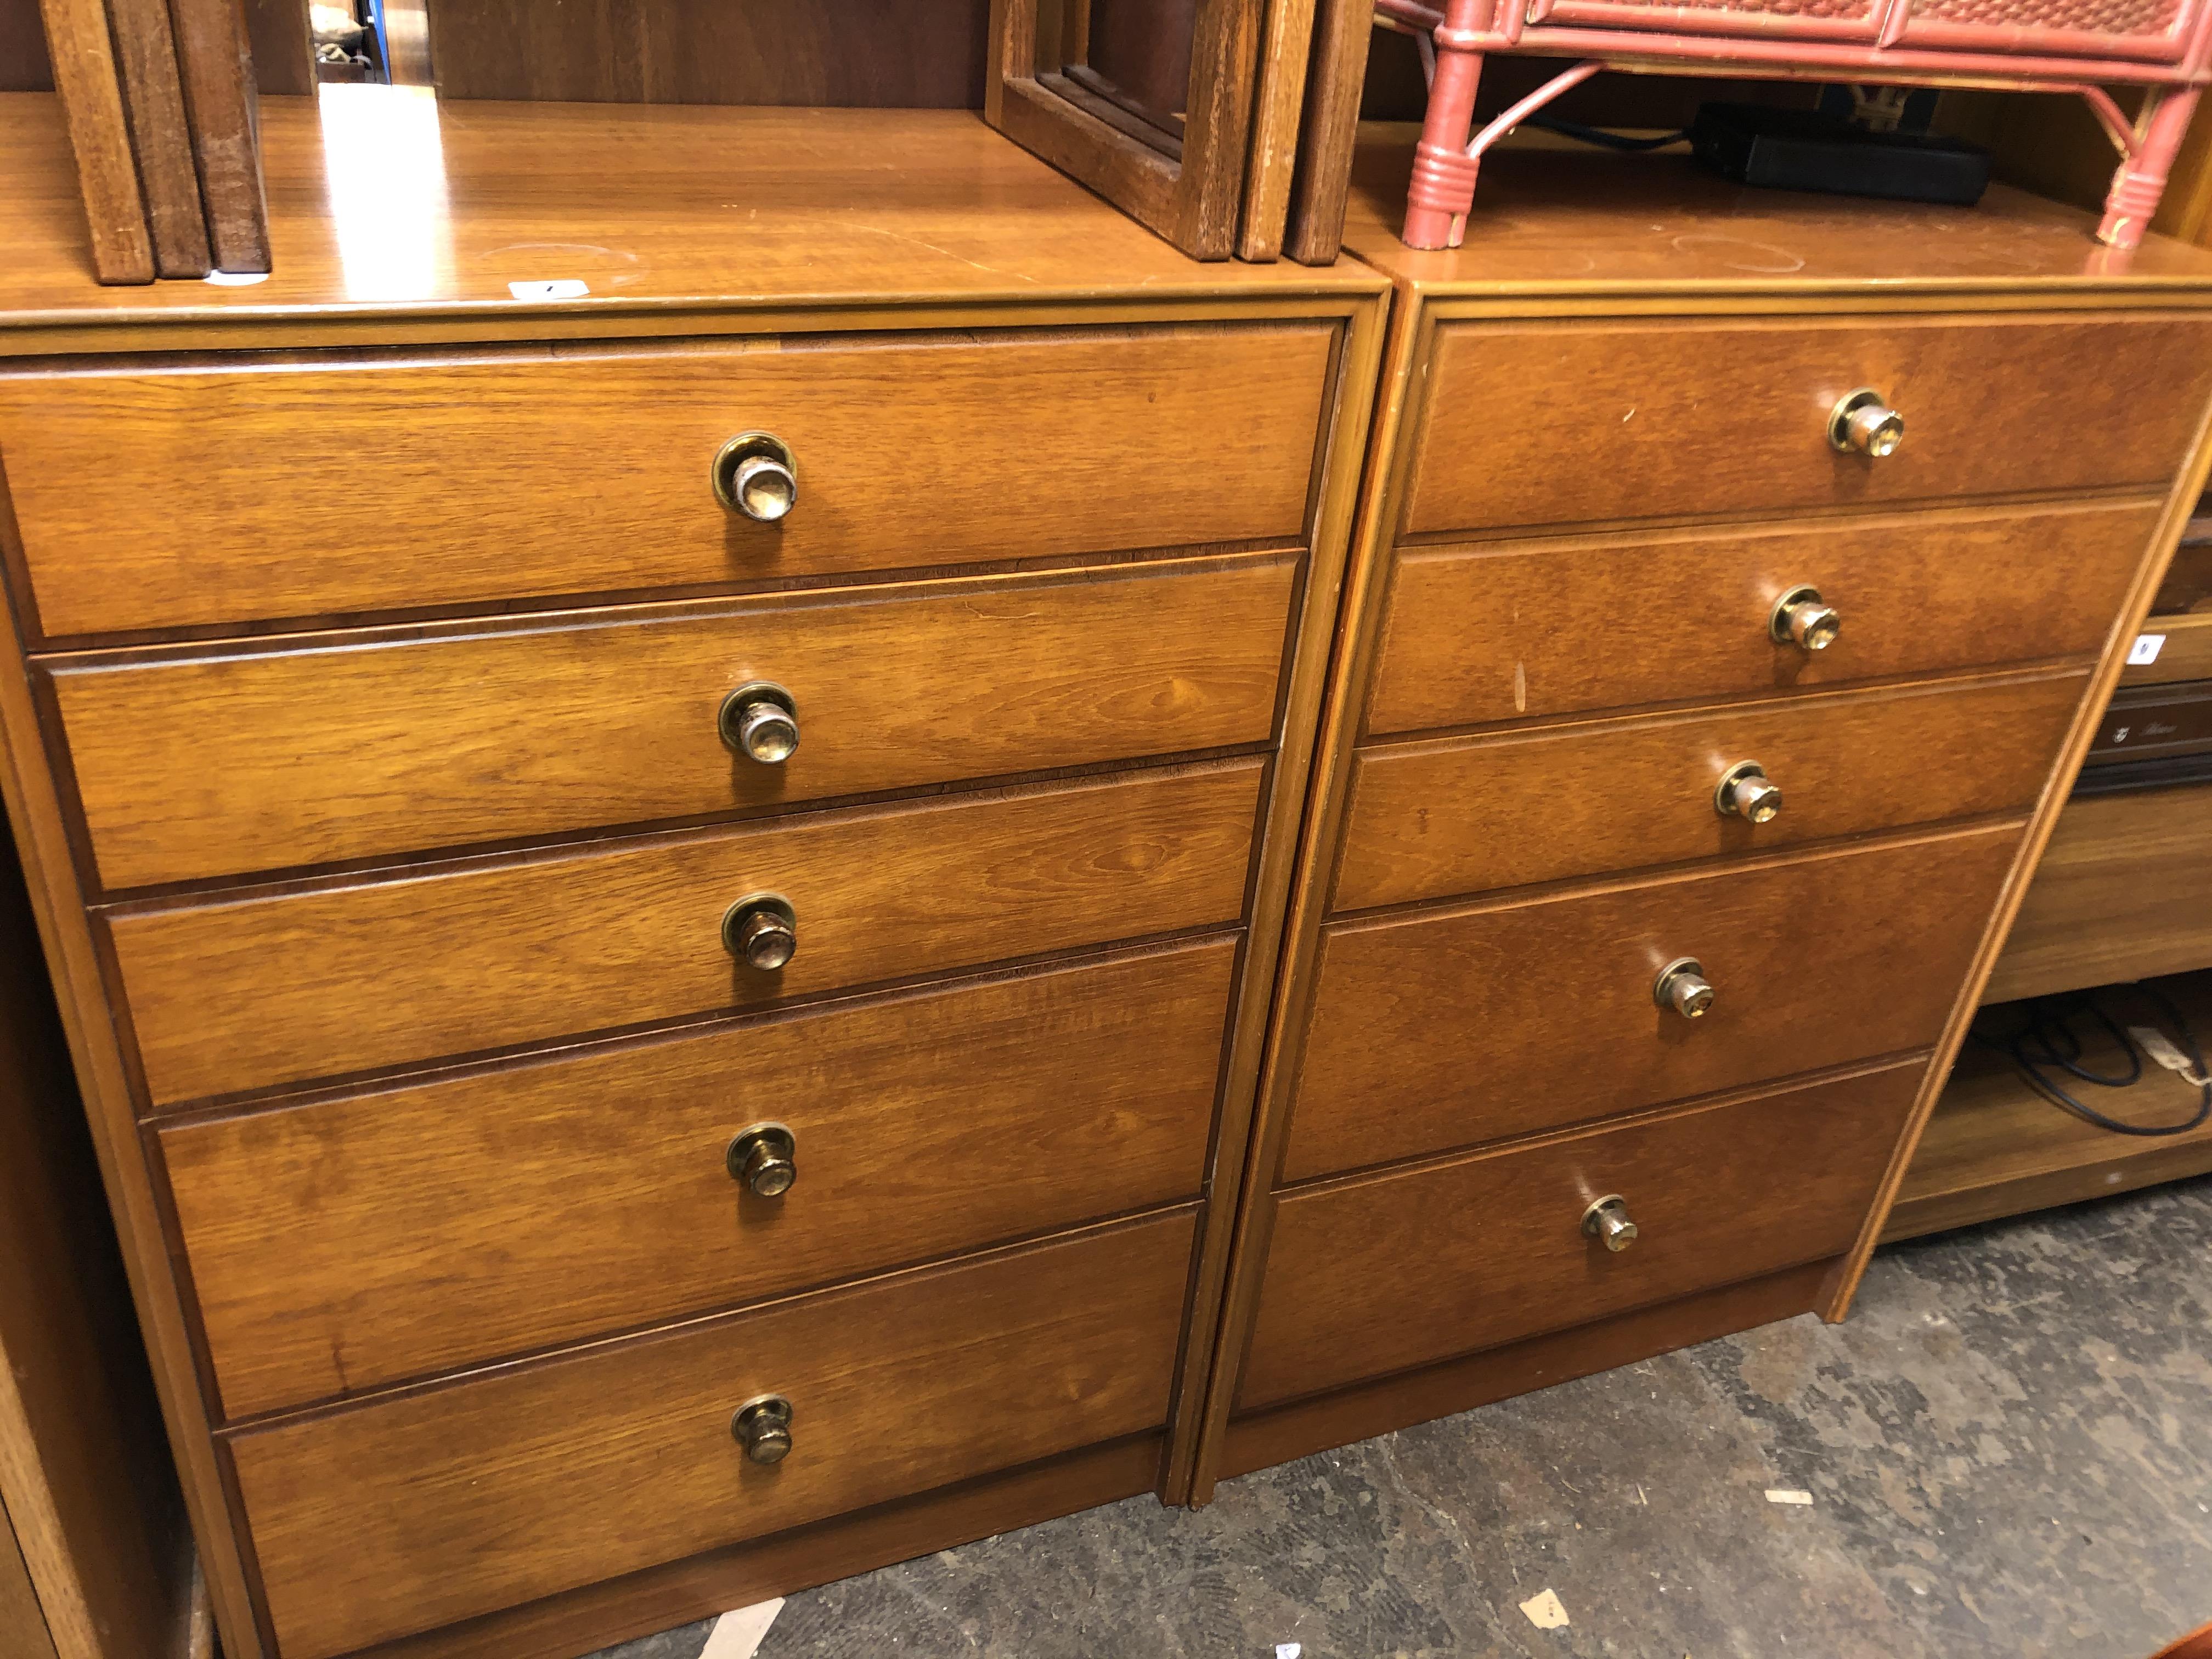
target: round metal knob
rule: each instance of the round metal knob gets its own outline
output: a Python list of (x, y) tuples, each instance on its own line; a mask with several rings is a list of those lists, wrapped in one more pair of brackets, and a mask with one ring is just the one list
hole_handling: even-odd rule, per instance
[(1770, 634), (1777, 643), (1793, 645), (1808, 653), (1822, 651), (1833, 643), (1840, 633), (1841, 619), (1838, 611), (1823, 603), (1819, 589), (1802, 584), (1785, 592), (1775, 605), (1770, 619)]
[(792, 1422), (794, 1410), (790, 1401), (781, 1395), (770, 1395), (757, 1397), (740, 1407), (732, 1420), (732, 1433), (750, 1461), (762, 1465), (781, 1462), (793, 1449)]
[(778, 895), (762, 894), (741, 899), (726, 911), (721, 930), (726, 948), (734, 956), (756, 969), (772, 972), (786, 966), (796, 953), (796, 914), (791, 903)]
[(1721, 778), (1713, 797), (1716, 811), (1723, 816), (1738, 816), (1755, 825), (1769, 823), (1778, 816), (1783, 805), (1783, 792), (1768, 777), (1763, 767), (1755, 761), (1743, 761), (1729, 767)]
[(789, 447), (770, 434), (757, 431), (742, 434), (724, 444), (715, 457), (710, 472), (716, 496), (726, 507), (760, 522), (773, 523), (785, 518), (795, 507), (797, 496), (796, 463)]
[(1872, 459), (1882, 459), (1894, 453), (1900, 445), (1904, 434), (1903, 416), (1885, 405), (1881, 392), (1863, 386), (1849, 393), (1834, 406), (1828, 426), (1831, 445), (1839, 452), (1863, 453)]
[(1583, 1233), (1601, 1242), (1608, 1251), (1617, 1253), (1626, 1250), (1638, 1237), (1638, 1225), (1629, 1216), (1624, 1198), (1613, 1194), (1594, 1201), (1584, 1212), (1581, 1224)]
[(766, 682), (754, 682), (727, 694), (719, 708), (718, 725), (724, 742), (738, 752), (762, 764), (781, 764), (794, 753), (799, 743), (799, 730), (793, 696), (784, 687)]
[(1662, 1008), (1671, 1009), (1687, 1019), (1696, 1019), (1709, 1012), (1717, 994), (1711, 984), (1703, 976), (1702, 965), (1696, 958), (1685, 957), (1668, 963), (1658, 974), (1653, 987), (1654, 1000)]
[(779, 1198), (796, 1182), (795, 1137), (787, 1127), (776, 1123), (763, 1123), (743, 1130), (730, 1144), (726, 1155), (726, 1166), (732, 1177), (761, 1198)]

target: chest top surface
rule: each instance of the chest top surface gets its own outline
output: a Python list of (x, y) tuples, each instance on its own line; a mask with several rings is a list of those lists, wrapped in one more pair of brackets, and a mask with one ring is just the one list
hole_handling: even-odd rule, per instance
[(1488, 155), (1462, 248), (1434, 252), (1412, 250), (1399, 238), (1415, 128), (1370, 124), (1362, 130), (1344, 236), (1347, 249), (1402, 283), (1437, 297), (1542, 292), (1851, 291), (1858, 297), (1943, 290), (2011, 290), (2027, 295), (2212, 289), (2212, 253), (2158, 236), (2133, 250), (2115, 249), (2095, 241), (2096, 216), (1997, 184), (1972, 209), (1744, 187), (1704, 171), (1684, 155), (1619, 155), (1569, 148), (1508, 149)]
[(1376, 277), (1348, 260), (1330, 268), (1194, 262), (964, 112), (444, 102), (413, 89), (345, 86), (313, 99), (268, 98), (260, 106), (275, 274), (246, 286), (192, 280), (105, 289), (93, 283), (75, 176), (58, 103), (50, 94), (0, 94), (0, 244), (10, 253), (0, 279), (0, 351), (42, 326), (474, 316), (587, 316), (712, 308), (1075, 302), (1108, 297), (1263, 299), (1375, 292)]

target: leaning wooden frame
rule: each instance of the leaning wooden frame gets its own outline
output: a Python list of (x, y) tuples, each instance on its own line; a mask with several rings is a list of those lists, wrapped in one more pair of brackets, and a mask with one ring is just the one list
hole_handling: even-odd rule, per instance
[[(985, 118), (1006, 136), (1077, 179), (1195, 258), (1273, 260), (1286, 249), (1306, 264), (1333, 260), (1344, 183), (1335, 179), (1336, 216), (1312, 230), (1289, 231), (1316, 26), (1316, 0), (1169, 0), (1157, 28), (1190, 30), (1190, 67), (1180, 110), (1154, 109), (1086, 70), (1091, 0), (994, 0), (985, 91)], [(1365, 57), (1366, 0), (1360, 0), (1355, 62), (1334, 35), (1322, 49), (1322, 64), (1337, 81), (1350, 77), (1354, 104)], [(1324, 183), (1349, 169), (1348, 138), (1340, 167), (1322, 169)], [(1322, 0), (1332, 15), (1347, 8)]]

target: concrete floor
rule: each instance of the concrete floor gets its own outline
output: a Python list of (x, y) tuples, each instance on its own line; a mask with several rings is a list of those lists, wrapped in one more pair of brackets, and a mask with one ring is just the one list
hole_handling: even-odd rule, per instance
[[(1206, 1510), (1171, 1512), (1143, 1498), (793, 1596), (758, 1650), (761, 1659), (983, 1655), (1014, 1659), (1265, 1658), (1294, 1641), (1307, 1659), (1423, 1656), (1738, 1659), (2139, 1659), (2212, 1616), (2212, 1178), (1893, 1248), (1876, 1261), (1850, 1322), (1832, 1328), (1808, 1316), (1227, 1482)], [(711, 1626), (702, 1624), (614, 1649), (608, 1659), (696, 1659)], [(1565, 1630), (1538, 1631), (1517, 1605), (1548, 1587), (1572, 1620)], [(1809, 1491), (1810, 1507), (1770, 1504), (1766, 1488)]]

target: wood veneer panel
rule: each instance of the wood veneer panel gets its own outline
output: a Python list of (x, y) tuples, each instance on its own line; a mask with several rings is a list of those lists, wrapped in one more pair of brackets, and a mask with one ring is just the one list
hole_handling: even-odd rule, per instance
[(671, 1622), (702, 1619), (1004, 1532), (1146, 1492), (1158, 1483), (1163, 1435), (1140, 1435), (765, 1539), (726, 1547), (386, 1644), (377, 1650), (376, 1659), (556, 1659), (671, 1628)]
[(2065, 990), (2212, 966), (2212, 785), (2076, 798), (2065, 804), (1983, 994), (1984, 1002), (2000, 1002)]
[[(2200, 416), (2212, 332), (2195, 319), (1928, 319), (1900, 316), (1883, 319), (1622, 320), (1440, 325), (1431, 369), (1427, 412), (1416, 443), (1402, 525), (1413, 532), (1936, 500), (1977, 493), (2166, 483), (2186, 459)], [(1907, 418), (1906, 442), (1883, 461), (1834, 452), (1826, 438), (1830, 411), (1844, 394), (1871, 386)]]
[[(1203, 1185), (1237, 945), (1222, 939), (1123, 961), (992, 981), (302, 1106), (166, 1128), (161, 1144), (226, 1413), (242, 1416), (456, 1365), (779, 1294), (1196, 1195)], [(781, 1199), (757, 1199), (732, 1182), (723, 1158), (735, 1132), (765, 1118), (792, 1129), (799, 1178)], [(459, 1278), (444, 1264), (481, 1264)]]
[[(19, 1547), (37, 1588), (36, 1632), (67, 1659), (182, 1659), (191, 1550), (145, 1358), (23, 884), (11, 850), (0, 850), (0, 1556)], [(0, 1594), (0, 1651), (16, 1632)]]
[[(1856, 1237), (1925, 1068), (1917, 1060), (1883, 1070), (1572, 1137), (1283, 1196), (1275, 1211), (1267, 1277), (1237, 1400), (1246, 1410), (1602, 1317), (1844, 1252)], [(1626, 1251), (1614, 1255), (1580, 1230), (1586, 1206), (1607, 1194), (1624, 1196), (1640, 1233)], [(1773, 1206), (1778, 1171), (1788, 1171), (1786, 1213)]]
[[(1885, 1241), (1910, 1237), (2212, 1171), (2212, 1122), (2172, 1138), (2141, 1139), (2115, 1135), (2060, 1109), (2027, 1087), (2006, 1052), (1972, 1041), (1964, 1049), (1930, 1118), (1883, 1232)], [(2097, 1109), (2124, 1121), (2148, 1125), (2186, 1123), (2201, 1104), (2203, 1091), (2162, 1067), (2146, 1064), (2141, 1083), (2124, 1091), (2086, 1090)], [(2160, 986), (2201, 1033), (2212, 1021), (2212, 974), (2198, 973), (2165, 980)], [(2125, 1056), (2087, 1022), (2078, 1023), (2086, 1043), (2081, 1064), (2107, 1075), (2124, 1072)], [(2159, 1017), (2153, 1005), (2116, 987), (2106, 1005), (2124, 1020)], [(1998, 1009), (1981, 1020), (1982, 1029), (2000, 1040), (2017, 1027), (2022, 1011)]]
[[(50, 635), (344, 613), (1241, 540), (1301, 538), (1334, 329), (1310, 324), (799, 342), (539, 350), (534, 353), (0, 378), (0, 439), (41, 624)], [(797, 459), (798, 505), (776, 526), (756, 524), (722, 507), (709, 484), (709, 465), (726, 439), (753, 428), (780, 434)], [(374, 477), (374, 511), (363, 510), (362, 478)]]
[[(815, 816), (718, 832), (698, 832), (517, 860), (465, 862), (397, 877), (116, 913), (111, 930), (149, 1089), (155, 1104), (773, 1001), (1133, 937), (1229, 925), (1241, 916), (1264, 764), (1249, 761), (1085, 784)], [(720, 926), (729, 905), (761, 890), (784, 894), (796, 908), (799, 948), (789, 965), (772, 974), (739, 966), (722, 945)]]
[(7, 1632), (9, 1659), (58, 1659), (50, 1633), (4, 1506), (0, 1503), (0, 1631)]
[(951, 0), (918, 9), (900, 0), (851, 0), (832, 10), (804, 0), (597, 0), (548, 6), (533, 0), (441, 0), (429, 7), (439, 88), (443, 99), (968, 109), (980, 106), (982, 86), (987, 0)]
[(1224, 1479), (1586, 1376), (1816, 1310), (1834, 1261), (1819, 1261), (1561, 1332), (1556, 1332), (1233, 1419), (1224, 1437), (1220, 1476)]
[[(1771, 863), (1532, 897), (1480, 908), (1416, 912), (1326, 928), (1282, 1178), (1293, 1180), (1548, 1127), (1929, 1044), (1939, 1036), (2019, 843), (2017, 822), (1923, 839), (1788, 856)], [(1711, 1012), (1693, 1022), (1654, 1003), (1653, 980), (1662, 965), (1685, 955), (1699, 959), (1718, 994)]]
[[(102, 284), (151, 283), (155, 275), (154, 251), (131, 139), (121, 82), (104, 0), (40, 0), (54, 82), (66, 118), (75, 177), (55, 181), (82, 200), (93, 270)], [(83, 273), (77, 247), (68, 248), (68, 276), (81, 283)]]
[[(1399, 553), (1365, 723), (1376, 732), (1397, 732), (1707, 696), (1737, 695), (2091, 653), (2100, 648), (2160, 515), (2156, 502), (2039, 507), (1814, 520), (1780, 526), (1690, 530)], [(1844, 617), (1840, 637), (1818, 654), (1775, 644), (1767, 629), (1774, 604), (1790, 587), (1812, 584)]]
[(1326, 265), (1337, 258), (1341, 240), (1369, 51), (1373, 32), (1374, 0), (1319, 0), (1285, 249), (1292, 259), (1309, 265)]
[[(662, 612), (621, 608), (562, 618), (568, 626), (321, 644), (318, 647), (58, 667), (54, 690), (100, 878), (109, 889), (285, 868), (1265, 742), (1272, 733), (1298, 559), (1285, 556), (1217, 565), (1120, 568), (1062, 577), (966, 581), (929, 589), (856, 590)], [(802, 742), (781, 764), (749, 761), (724, 742), (716, 716), (726, 695), (753, 681), (781, 684), (795, 697)]]
[[(1354, 759), (1346, 834), (1333, 908), (1348, 910), (1648, 866), (1778, 849), (1818, 840), (2028, 808), (2044, 787), (2087, 684), (2086, 671), (2056, 675), (1809, 696), (1662, 716), (1572, 724), (1486, 738), (1458, 738), (1364, 749)], [(1715, 788), (1731, 765), (1756, 759), (1784, 793), (1780, 816), (1761, 826), (1715, 811)]]
[(167, 0), (108, 0), (116, 55), (130, 113), (134, 153), (154, 246), (157, 274), (167, 278), (204, 276), (211, 267), (208, 232), (183, 100)]
[[(580, 1584), (1160, 1425), (1166, 1412), (1194, 1230), (1186, 1211), (927, 1273), (880, 1281), (450, 1386), (235, 1435), (230, 1443), (278, 1638), (289, 1659), (317, 1659)], [(730, 1414), (750, 1398), (774, 1391), (793, 1401), (794, 1451), (773, 1466), (750, 1464), (731, 1437)]]
[(175, 48), (210, 246), (216, 269), (235, 273), (267, 272), (270, 268), (270, 247), (246, 20), (241, 0), (167, 0), (174, 27)]

